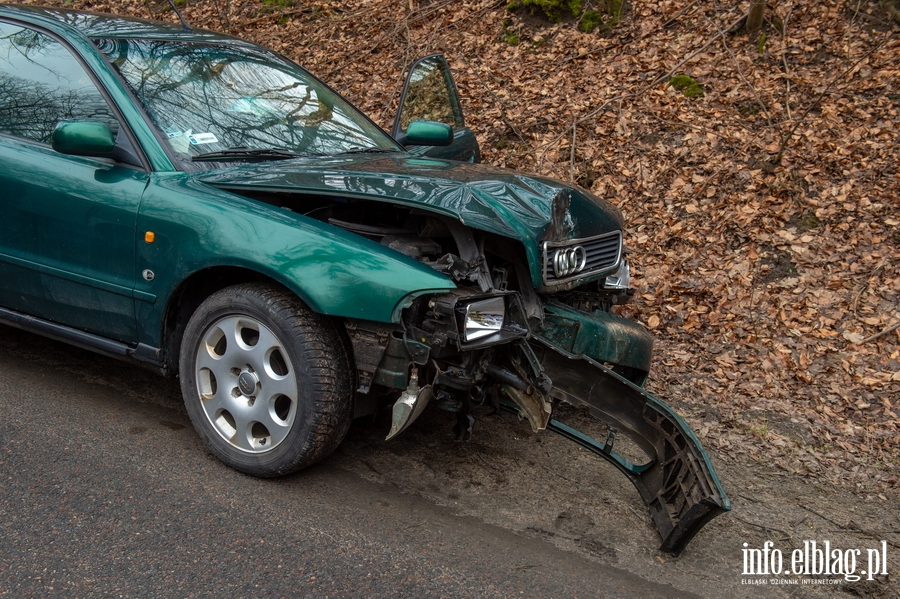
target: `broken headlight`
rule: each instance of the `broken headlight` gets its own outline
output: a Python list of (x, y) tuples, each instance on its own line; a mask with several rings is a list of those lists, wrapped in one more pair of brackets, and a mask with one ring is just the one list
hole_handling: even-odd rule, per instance
[(463, 290), (457, 290), (453, 293), (431, 296), (424, 307), (420, 302), (417, 310), (415, 304), (408, 314), (411, 319), (406, 325), (411, 338), (430, 347), (432, 358), (438, 355), (445, 349), (451, 351), (476, 349), (510, 341), (519, 338), (528, 338), (531, 333), (520, 294), (513, 292), (500, 292), (487, 295), (463, 295)]
[(462, 319), (461, 333), (464, 343), (472, 342), (498, 333), (502, 330), (506, 312), (504, 298), (500, 296), (472, 302), (460, 307)]
[(520, 337), (528, 337), (530, 331), (520, 296), (516, 293), (506, 293), (484, 297), (462, 298), (455, 304), (454, 309), (461, 348), (473, 348), (506, 341)]

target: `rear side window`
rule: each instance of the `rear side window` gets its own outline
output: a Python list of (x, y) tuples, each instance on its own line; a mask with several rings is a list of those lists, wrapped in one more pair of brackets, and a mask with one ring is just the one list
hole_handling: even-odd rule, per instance
[(0, 23), (0, 133), (49, 145), (53, 129), (62, 121), (96, 121), (108, 124), (114, 136), (118, 129), (118, 124), (104, 99), (85, 70), (66, 47), (52, 37), (38, 31), (7, 23)]

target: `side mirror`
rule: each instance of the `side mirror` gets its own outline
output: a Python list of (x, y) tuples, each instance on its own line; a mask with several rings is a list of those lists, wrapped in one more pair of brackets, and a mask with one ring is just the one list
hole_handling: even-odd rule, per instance
[(406, 146), (410, 145), (431, 146), (448, 146), (452, 144), (454, 139), (454, 135), (451, 127), (447, 124), (434, 121), (424, 120), (415, 120), (410, 122), (405, 133), (398, 136), (398, 142), (402, 145)]
[(403, 88), (397, 114), (391, 132), (393, 137), (399, 141), (400, 136), (404, 134), (408, 135), (408, 129), (411, 123), (417, 120), (424, 120), (445, 123), (454, 128), (465, 127), (457, 93), (449, 65), (443, 55), (435, 54), (420, 59), (411, 66)]
[[(421, 58), (412, 64), (403, 87), (398, 109), (391, 132), (392, 137), (415, 155), (449, 160), (475, 162), (480, 162), (480, 149), (474, 133), (465, 125), (457, 91), (448, 63), (443, 55), (435, 54)], [(446, 128), (450, 131), (449, 137)]]
[(51, 137), (51, 146), (54, 150), (63, 154), (94, 157), (110, 157), (115, 147), (115, 141), (109, 126), (104, 123), (89, 121), (63, 121), (56, 126)]

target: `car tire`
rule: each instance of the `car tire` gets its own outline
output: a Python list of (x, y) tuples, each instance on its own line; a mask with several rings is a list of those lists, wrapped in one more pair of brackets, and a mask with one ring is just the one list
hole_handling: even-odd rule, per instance
[(195, 428), (213, 453), (226, 464), (246, 474), (261, 477), (281, 476), (311, 465), (329, 455), (345, 436), (352, 420), (353, 374), (349, 353), (334, 323), (314, 313), (290, 292), (274, 285), (254, 283), (234, 286), (215, 292), (199, 306), (188, 322), (181, 345), (179, 366), (182, 392), (187, 410)]

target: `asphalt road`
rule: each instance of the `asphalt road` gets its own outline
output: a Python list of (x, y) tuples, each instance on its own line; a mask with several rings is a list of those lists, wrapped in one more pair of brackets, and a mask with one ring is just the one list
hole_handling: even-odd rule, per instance
[(691, 596), (600, 562), (560, 550), (539, 538), (517, 534), (362, 478), (342, 467), (339, 454), (313, 468), (281, 480), (256, 480), (226, 468), (208, 453), (194, 433), (180, 400), (177, 382), (165, 380), (139, 368), (0, 325), (0, 597), (538, 597), (542, 598), (611, 597), (686, 597)]

